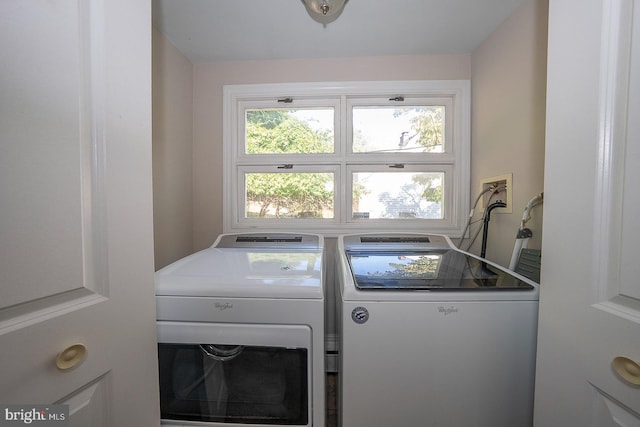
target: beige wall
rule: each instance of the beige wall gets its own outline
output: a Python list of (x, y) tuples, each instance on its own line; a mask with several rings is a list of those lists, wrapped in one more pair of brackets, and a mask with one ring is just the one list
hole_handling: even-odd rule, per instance
[(222, 136), (222, 85), (233, 84), (342, 81), (470, 79), (470, 55), (448, 55), (443, 56), (402, 56), (392, 57), (304, 60), (255, 61), (196, 64), (194, 68), (194, 195), (194, 249), (201, 249), (212, 244), (216, 236), (222, 232)]
[[(546, 73), (547, 22), (548, 0), (528, 0), (496, 31), (472, 53), (472, 133), (471, 174), (472, 204), (479, 192), (481, 179), (513, 173), (513, 214), (501, 214), (497, 209), (492, 211), (487, 242), (487, 258), (502, 265), (508, 266), (524, 208), (530, 199), (543, 191)], [(525, 225), (534, 232), (528, 247), (539, 249), (541, 245), (542, 221), (542, 206), (532, 210), (532, 219)], [(480, 254), (480, 236), (471, 251)]]
[(153, 33), (152, 63), (153, 67), (152, 89), (153, 127), (153, 169), (155, 264), (156, 270), (191, 253), (193, 249), (192, 147), (193, 109), (193, 65), (154, 28)]

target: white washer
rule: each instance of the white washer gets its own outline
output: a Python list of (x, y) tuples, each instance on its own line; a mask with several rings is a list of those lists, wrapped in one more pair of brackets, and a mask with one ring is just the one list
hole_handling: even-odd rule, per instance
[(378, 233), (340, 236), (337, 245), (339, 287), (338, 308), (340, 339), (339, 393), (338, 406), (340, 424), (345, 427), (360, 425), (421, 427), (436, 426), (521, 427), (532, 425), (538, 301), (538, 285), (485, 260), (457, 250), (447, 237), (438, 235)]
[(323, 239), (319, 235), (282, 233), (222, 234), (211, 247), (180, 260), (156, 272), (156, 289), (162, 421), (163, 425), (250, 426), (276, 425), (324, 426), (325, 416)]

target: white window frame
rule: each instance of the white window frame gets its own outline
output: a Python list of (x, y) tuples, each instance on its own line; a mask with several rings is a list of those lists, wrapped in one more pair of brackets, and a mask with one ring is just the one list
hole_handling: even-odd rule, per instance
[[(351, 215), (345, 220), (349, 225), (366, 224), (373, 225), (378, 231), (382, 228), (386, 228), (392, 223), (400, 221), (406, 224), (403, 228), (410, 227), (411, 223), (419, 222), (418, 227), (424, 227), (425, 221), (432, 225), (429, 227), (446, 228), (453, 226), (452, 215), (447, 215), (446, 209), (453, 205), (453, 195), (451, 191), (446, 191), (446, 188), (453, 185), (454, 175), (452, 165), (418, 164), (404, 164), (402, 169), (393, 168), (393, 165), (385, 164), (370, 164), (351, 164), (346, 167), (347, 170), (345, 180), (347, 189), (353, 188), (353, 173), (364, 172), (381, 172), (400, 173), (404, 172), (423, 173), (443, 173), (445, 190), (444, 194), (443, 207), (445, 217), (441, 219), (424, 219), (420, 218), (406, 219), (353, 219)], [(345, 203), (348, 207), (353, 205), (353, 195), (348, 190), (345, 199)], [(347, 214), (351, 211), (348, 208)]]
[[(352, 161), (375, 161), (379, 153), (361, 153), (352, 151), (353, 144), (352, 143), (353, 132), (352, 108), (370, 106), (377, 107), (381, 106), (396, 107), (398, 106), (397, 102), (391, 100), (387, 97), (380, 97), (370, 98), (349, 98), (346, 103), (347, 111), (347, 142), (348, 155), (353, 155)], [(453, 96), (443, 97), (434, 97), (425, 98), (412, 97), (410, 104), (425, 106), (445, 106), (445, 135), (453, 135), (453, 128), (455, 120), (454, 115), (454, 101)], [(420, 162), (437, 163), (445, 162), (448, 163), (454, 163), (455, 140), (452, 137), (452, 144), (445, 146), (445, 151), (438, 153), (422, 153)], [(411, 162), (415, 162), (416, 153), (393, 153), (394, 158), (401, 158), (406, 157), (407, 161)]]
[[(244, 165), (238, 166), (238, 172), (237, 177), (238, 181), (236, 199), (237, 201), (241, 201), (245, 196), (245, 189), (246, 185), (245, 178), (245, 173), (333, 173), (334, 177), (334, 218), (322, 219), (323, 223), (336, 227), (340, 224), (339, 213), (343, 211), (342, 202), (338, 197), (338, 183), (342, 181), (339, 166), (335, 165), (297, 165), (292, 169), (281, 170), (278, 166), (258, 165)], [(275, 228), (282, 222), (286, 221), (289, 225), (287, 228), (294, 229), (308, 229), (313, 226), (319, 221), (316, 219), (264, 219), (244, 218), (244, 203), (235, 203), (233, 206), (236, 210), (234, 221), (239, 224), (243, 224), (250, 228), (265, 228), (265, 224), (268, 224)]]
[[(314, 99), (297, 99), (295, 102), (295, 108), (333, 108), (336, 113), (334, 116), (334, 141), (341, 141), (340, 122), (340, 98), (327, 98), (318, 100)], [(237, 133), (237, 137), (245, 134), (245, 121), (242, 114), (247, 108), (256, 109), (270, 109), (268, 108), (281, 109), (287, 106), (277, 102), (279, 100), (273, 99), (258, 101), (245, 101), (239, 100), (237, 104), (237, 112), (238, 117), (237, 124), (238, 129)], [(258, 155), (252, 154), (246, 154), (244, 150), (244, 144), (241, 144), (239, 139), (236, 139), (236, 160), (240, 163), (249, 163), (254, 162)], [(277, 156), (280, 163), (303, 162), (308, 162), (305, 155), (295, 154), (283, 155), (285, 154), (263, 154), (265, 158)], [(334, 146), (334, 153), (313, 154), (315, 156), (321, 156), (322, 161), (338, 160), (340, 156), (337, 142)], [(313, 163), (318, 162), (315, 159)]]
[[(470, 80), (434, 80), (430, 81), (391, 81), (302, 83), (225, 85), (223, 91), (223, 232), (235, 232), (252, 230), (279, 231), (285, 230), (315, 232), (330, 237), (350, 232), (397, 231), (438, 233), (458, 238), (466, 225), (470, 202)], [(429, 100), (441, 106), (443, 100), (448, 102), (445, 134), (451, 132), (451, 145), (445, 145), (445, 153), (399, 154), (351, 153), (350, 105), (384, 105), (379, 102), (397, 105), (388, 99), (399, 95), (417, 101)], [(413, 170), (445, 172), (445, 220), (425, 219), (351, 220), (351, 171), (381, 169), (395, 163), (403, 163), (407, 171)], [(335, 182), (334, 218), (323, 220), (314, 219), (260, 220), (244, 218), (244, 171), (273, 171), (280, 164), (294, 164), (293, 172), (322, 171), (334, 172)], [(248, 105), (252, 108), (283, 108), (277, 99), (290, 98), (295, 100), (292, 109), (307, 106), (330, 106), (335, 108), (335, 150), (334, 154), (245, 155), (241, 141), (244, 136), (244, 110)]]

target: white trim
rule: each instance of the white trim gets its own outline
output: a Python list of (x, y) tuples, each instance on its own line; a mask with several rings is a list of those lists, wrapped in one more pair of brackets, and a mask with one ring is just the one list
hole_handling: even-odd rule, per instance
[[(469, 210), (470, 172), (470, 80), (435, 80), (430, 81), (404, 81), (326, 82), (270, 84), (226, 85), (223, 89), (223, 207), (223, 232), (231, 232), (255, 228), (281, 230), (300, 227), (293, 222), (249, 224), (238, 222), (238, 207), (233, 205), (239, 184), (234, 168), (247, 162), (246, 156), (238, 156), (234, 148), (241, 132), (239, 128), (238, 104), (246, 100), (272, 102), (278, 98), (289, 97), (308, 101), (312, 98), (339, 98), (344, 105), (348, 97), (365, 97), (398, 96), (422, 98), (431, 97), (453, 99), (453, 117), (454, 117), (452, 157), (440, 160), (445, 164), (454, 164), (451, 183), (455, 197), (450, 204), (451, 222), (438, 224), (431, 220), (385, 222), (385, 227), (390, 230), (426, 230), (456, 237), (463, 231)], [(346, 223), (344, 209), (335, 211), (340, 223), (320, 221), (304, 222), (305, 230), (321, 233), (328, 237), (343, 234), (346, 230), (362, 232), (379, 230), (380, 224), (356, 224)], [(336, 138), (347, 134), (347, 111), (338, 110), (340, 124), (335, 130)], [(347, 159), (346, 144), (337, 144), (340, 152), (326, 156), (326, 164), (334, 164), (336, 156)], [(336, 202), (345, 200), (345, 190), (343, 185), (336, 190)], [(341, 163), (340, 177), (346, 177), (346, 166)], [(435, 164), (428, 159), (428, 164)]]
[(106, 108), (107, 102), (107, 79), (104, 61), (104, 1), (95, 1), (88, 4), (79, 3), (80, 12), (83, 16), (79, 22), (81, 35), (79, 52), (81, 64), (80, 71), (80, 133), (82, 156), (82, 178), (81, 182), (84, 266), (84, 287), (107, 297), (109, 281), (106, 202), (107, 196), (106, 167), (107, 161), (106, 156), (107, 144), (106, 140), (107, 118)]

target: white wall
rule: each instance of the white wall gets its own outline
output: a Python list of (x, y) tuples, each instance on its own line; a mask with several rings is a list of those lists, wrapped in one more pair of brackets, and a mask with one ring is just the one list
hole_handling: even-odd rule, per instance
[[(543, 191), (546, 81), (546, 59), (548, 0), (528, 0), (472, 53), (471, 61), (472, 73), (472, 132), (471, 174), (472, 204), (479, 192), (481, 179), (513, 173), (512, 196), (512, 214), (499, 213), (500, 209), (492, 210), (486, 258), (505, 266), (509, 265), (515, 239), (525, 206), (530, 199)], [(539, 249), (541, 245), (543, 205), (532, 210), (532, 218), (526, 225), (534, 233), (528, 247)], [(470, 251), (480, 254), (481, 235)]]
[(153, 28), (152, 51), (153, 77), (152, 81), (153, 137), (154, 230), (155, 250), (155, 268), (158, 269), (193, 252), (192, 141), (193, 117), (193, 65), (161, 34)]

